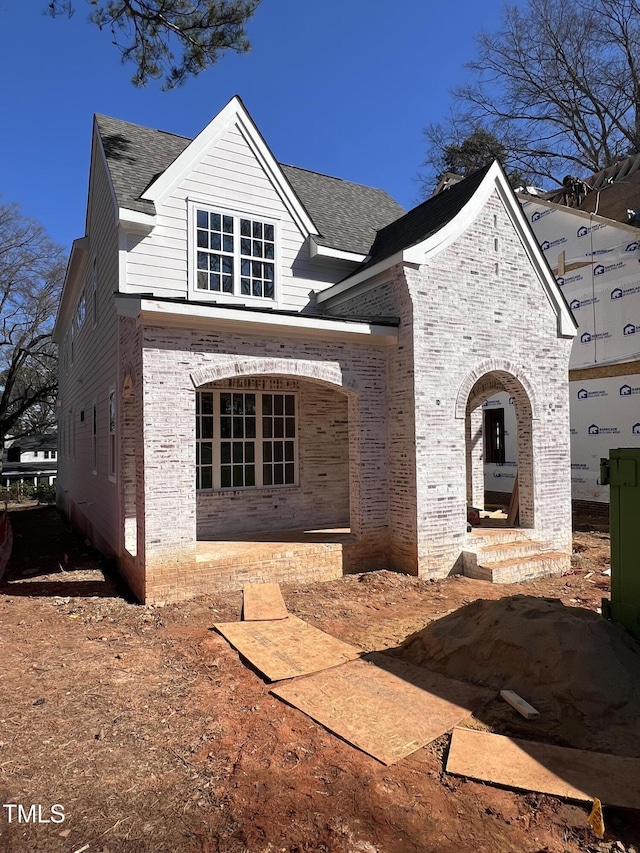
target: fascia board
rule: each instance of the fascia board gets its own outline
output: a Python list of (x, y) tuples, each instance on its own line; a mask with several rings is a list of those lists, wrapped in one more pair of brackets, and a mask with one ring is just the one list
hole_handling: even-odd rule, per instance
[(209, 326), (214, 322), (216, 328), (225, 327), (242, 329), (248, 332), (268, 331), (272, 334), (288, 333), (298, 336), (326, 339), (334, 338), (357, 340), (363, 343), (369, 341), (384, 345), (394, 345), (397, 341), (397, 327), (371, 323), (359, 323), (320, 318), (274, 314), (270, 312), (247, 312), (242, 310), (196, 305), (189, 303), (165, 303), (146, 298), (135, 299), (116, 296), (115, 303), (119, 315), (140, 319), (144, 322), (156, 325), (177, 325), (189, 327)]
[(118, 223), (125, 231), (140, 234), (147, 235), (154, 229), (156, 222), (156, 216), (142, 213), (125, 208), (118, 208)]
[(343, 261), (358, 264), (365, 262), (369, 256), (353, 252), (335, 249), (330, 247), (319, 245), (311, 235), (310, 242), (310, 255), (311, 259), (317, 257), (320, 259), (326, 259)]
[(404, 252), (399, 252), (361, 271), (334, 285), (319, 292), (316, 297), (318, 303), (328, 302), (333, 298), (342, 294), (358, 285), (396, 265), (403, 262), (404, 258)]
[(296, 223), (304, 235), (319, 233), (305, 209), (293, 192), (280, 167), (250, 117), (240, 99), (235, 95), (228, 103), (175, 160), (144, 192), (141, 198), (154, 202), (156, 206), (162, 203), (170, 193), (193, 169), (226, 131), (231, 123), (236, 122), (244, 138), (288, 208)]
[(60, 343), (62, 339), (62, 329), (78, 294), (81, 286), (88, 259), (88, 251), (89, 243), (88, 236), (77, 239), (73, 242), (65, 276), (65, 280), (52, 336), (52, 340), (56, 343)]

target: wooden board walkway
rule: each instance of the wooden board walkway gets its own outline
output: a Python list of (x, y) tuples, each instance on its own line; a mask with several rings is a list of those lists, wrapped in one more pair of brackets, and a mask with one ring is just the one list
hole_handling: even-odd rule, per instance
[(246, 583), (243, 588), (243, 621), (264, 621), (285, 619), (289, 615), (278, 583)]
[(293, 615), (277, 621), (217, 623), (213, 626), (228, 640), (228, 642), (271, 682), (312, 673), (353, 660), (361, 654), (360, 649), (343, 642), (311, 626)]
[(406, 756), (447, 732), (472, 712), (493, 698), (494, 692), (445, 677), (380, 653), (366, 654), (366, 660), (353, 661), (336, 668), (280, 685), (272, 689), (272, 693), (303, 712), (332, 732), (384, 764), (389, 765)]
[(457, 727), (453, 733), (446, 769), (450, 773), (521, 790), (543, 793), (574, 800), (589, 801), (596, 797), (605, 805), (623, 808), (640, 809), (640, 759), (574, 749), (518, 739)]

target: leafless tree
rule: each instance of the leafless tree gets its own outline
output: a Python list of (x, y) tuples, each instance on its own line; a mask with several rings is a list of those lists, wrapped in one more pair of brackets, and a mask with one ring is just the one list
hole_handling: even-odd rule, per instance
[(40, 224), (22, 214), (16, 204), (0, 204), (0, 383), (0, 443), (9, 435), (17, 436), (33, 433), (51, 432), (55, 428), (54, 410), (57, 387), (57, 349), (50, 339), (65, 270), (63, 250), (51, 241)]
[[(84, 0), (91, 8), (89, 20), (101, 29), (109, 32), (114, 45), (120, 50), (122, 61), (133, 63), (136, 69), (131, 81), (136, 85), (145, 85), (149, 80), (164, 77), (163, 89), (172, 89), (216, 62), (225, 51), (230, 50), (239, 53), (248, 52), (250, 45), (245, 33), (246, 22), (254, 13), (261, 0)], [(72, 15), (79, 0), (51, 0), (47, 9), (52, 16)]]
[(623, 157), (640, 150), (640, 0), (578, 0), (571, 4), (560, 0), (531, 0), (524, 6), (506, 6), (500, 31), (479, 33), (477, 57), (468, 64), (472, 79), (454, 91), (453, 114), (444, 124), (432, 124), (424, 130), (429, 144), (426, 167), (431, 166), (443, 139), (458, 143), (479, 128), (494, 134), (508, 151), (509, 165), (540, 183), (560, 183), (566, 173), (582, 175), (605, 168)]

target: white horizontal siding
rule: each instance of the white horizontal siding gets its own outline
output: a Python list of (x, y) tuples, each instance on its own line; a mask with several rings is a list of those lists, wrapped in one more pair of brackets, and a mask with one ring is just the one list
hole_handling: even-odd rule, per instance
[(237, 126), (233, 125), (216, 144), (215, 149), (206, 154), (162, 205), (158, 206), (154, 233), (144, 238), (130, 238), (128, 251), (126, 284), (122, 289), (128, 292), (152, 292), (157, 296), (180, 297), (188, 294), (187, 201), (194, 199), (218, 208), (278, 220), (280, 261), (280, 307), (299, 311), (309, 304), (309, 291), (322, 289), (343, 277), (344, 271), (310, 263), (308, 244), (293, 220), (280, 196), (263, 170)]
[[(94, 148), (91, 169), (87, 230), (89, 238), (89, 257), (85, 279), (87, 302), (86, 319), (75, 340), (73, 363), (64, 368), (60, 359), (60, 416), (66, 422), (70, 413), (74, 421), (75, 437), (75, 453), (71, 456), (65, 452), (64, 442), (59, 441), (58, 466), (58, 484), (63, 505), (85, 532), (101, 548), (107, 546), (117, 553), (119, 539), (118, 486), (108, 479), (108, 395), (111, 388), (117, 388), (117, 320), (113, 296), (118, 284), (118, 248), (115, 221), (116, 214), (109, 183), (101, 155)], [(98, 282), (97, 287), (98, 321), (94, 327), (89, 285), (94, 255), (97, 259)], [(97, 405), (97, 475), (92, 473), (92, 410), (95, 398)], [(79, 421), (84, 410), (84, 422)]]

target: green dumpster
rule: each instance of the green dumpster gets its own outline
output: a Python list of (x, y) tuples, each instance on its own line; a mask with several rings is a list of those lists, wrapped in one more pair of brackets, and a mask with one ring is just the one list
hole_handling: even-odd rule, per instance
[(609, 459), (601, 459), (601, 484), (610, 486), (611, 593), (611, 601), (603, 600), (602, 611), (605, 617), (622, 624), (636, 639), (640, 641), (640, 448), (610, 449)]

